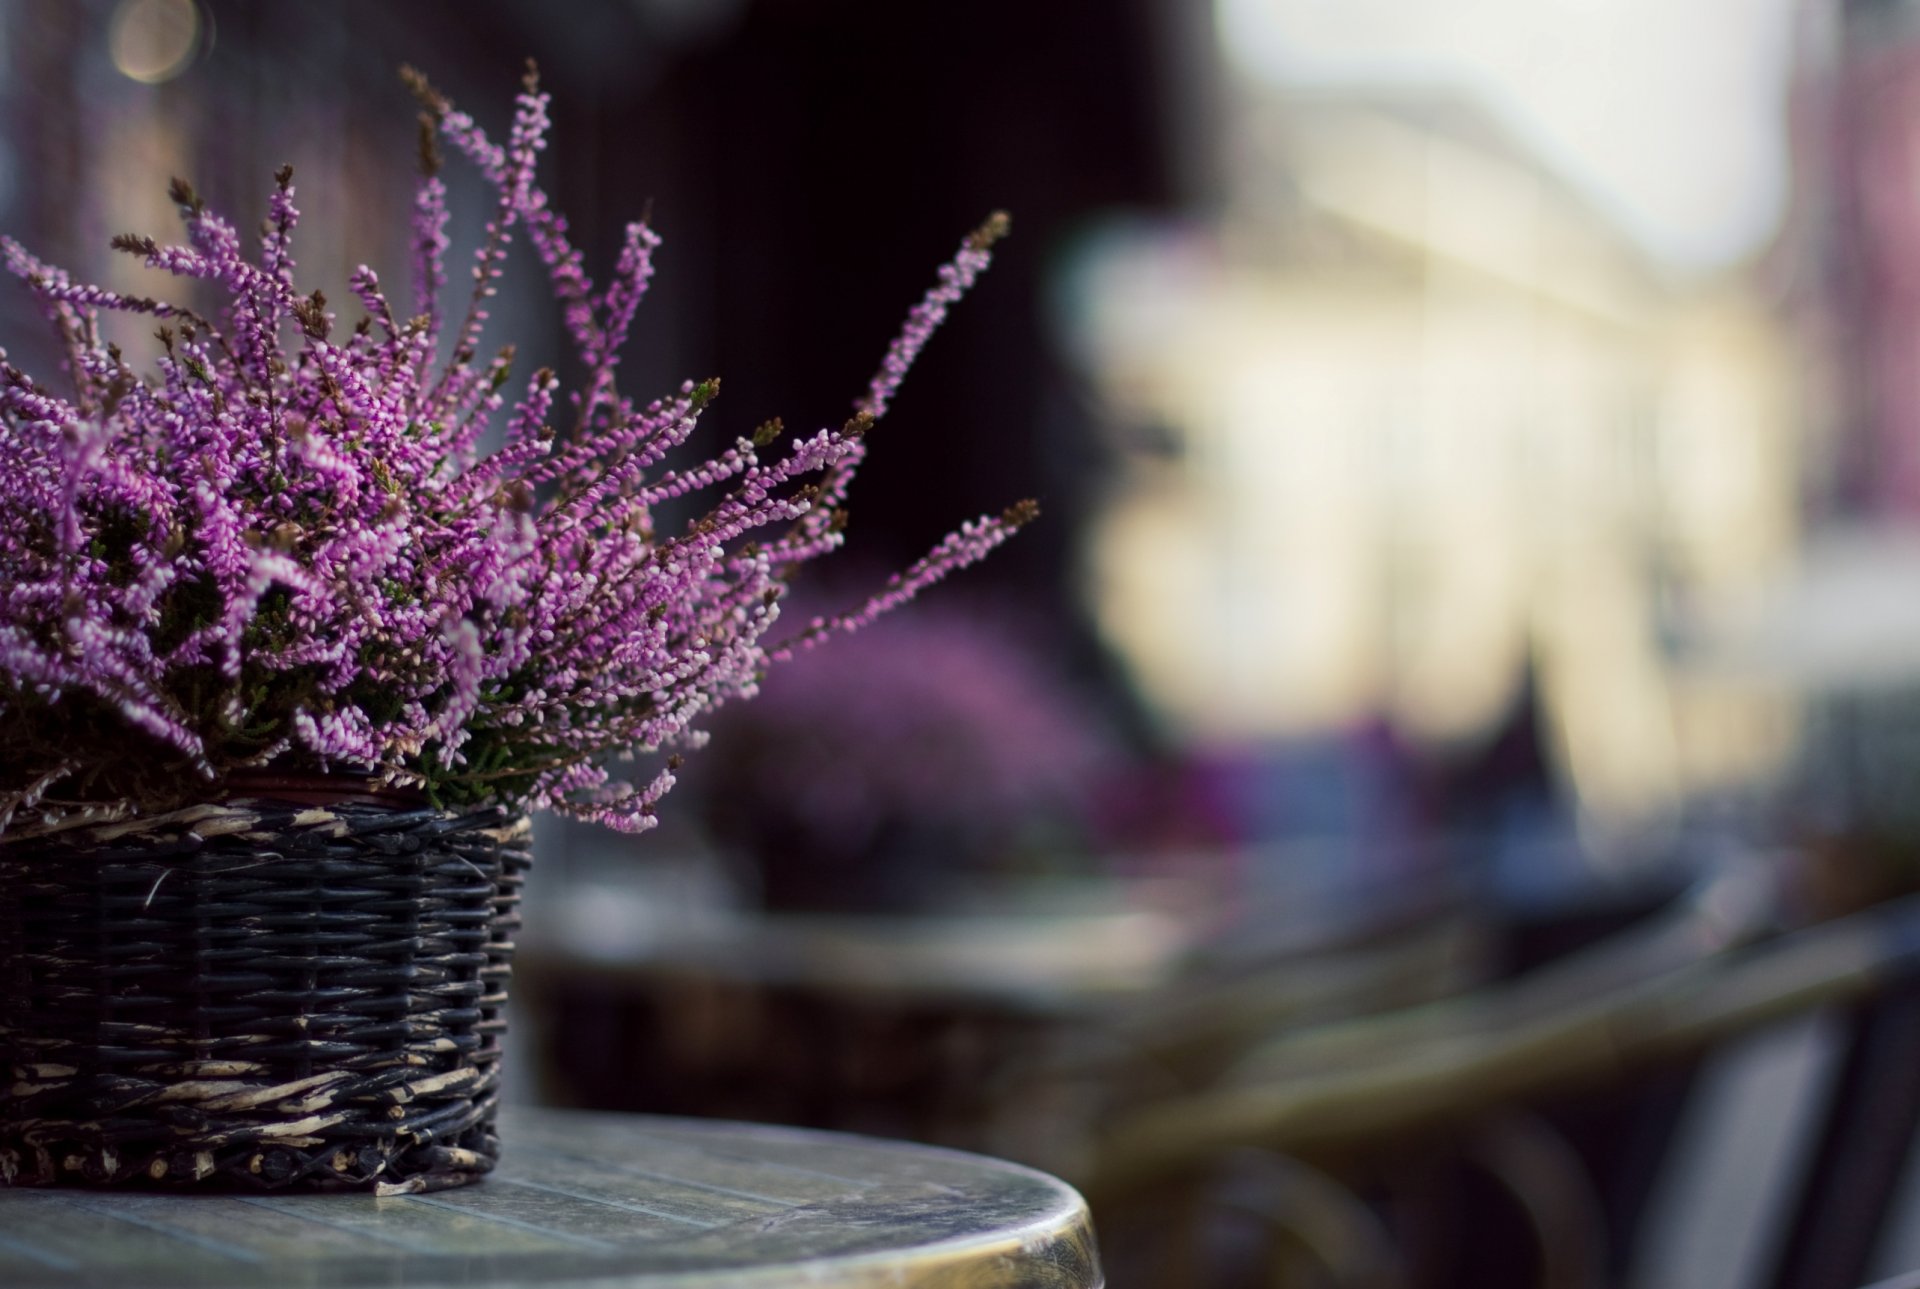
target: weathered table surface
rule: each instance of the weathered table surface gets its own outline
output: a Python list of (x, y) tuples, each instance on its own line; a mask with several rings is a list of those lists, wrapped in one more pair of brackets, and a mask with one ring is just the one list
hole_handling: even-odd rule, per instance
[(715, 1121), (523, 1110), (503, 1115), (504, 1155), (500, 1169), (479, 1185), (427, 1195), (382, 1199), (353, 1195), (177, 1194), (0, 1188), (0, 1284), (16, 1289), (262, 1287), (268, 1289), (588, 1286), (600, 1289), (711, 1289), (718, 1286), (920, 1286), (929, 1289), (1092, 1289), (1102, 1283), (1086, 1208), (1072, 1188), (1042, 1173), (979, 1156), (843, 1135)]

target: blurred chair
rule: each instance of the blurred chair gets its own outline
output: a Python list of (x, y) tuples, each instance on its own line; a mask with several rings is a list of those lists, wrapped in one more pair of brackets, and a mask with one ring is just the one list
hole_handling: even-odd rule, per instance
[[(1132, 1107), (1108, 1121), (1078, 1178), (1103, 1223), (1115, 1285), (1253, 1283), (1289, 1285), (1604, 1285), (1850, 1289), (1903, 1267), (1887, 1264), (1889, 1213), (1920, 1202), (1920, 1184), (1902, 1188), (1920, 1102), (1920, 896), (1784, 935), (1763, 936), (1776, 907), (1772, 870), (1748, 863), (1711, 876), (1665, 912), (1563, 962), (1444, 1001), (1287, 1032), (1251, 1048), (1207, 1087)], [(1605, 1127), (1616, 1157), (1600, 1166), (1567, 1140), (1570, 1105)], [(1247, 1237), (1248, 1213), (1260, 1214), (1261, 1239)], [(1132, 1238), (1157, 1225), (1162, 1239)]]

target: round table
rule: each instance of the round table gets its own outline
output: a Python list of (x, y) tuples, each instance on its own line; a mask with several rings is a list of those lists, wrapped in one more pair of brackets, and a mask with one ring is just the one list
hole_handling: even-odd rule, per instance
[(712, 1289), (717, 1286), (930, 1287), (945, 1289), (1094, 1289), (1103, 1284), (1087, 1209), (1073, 1189), (1046, 1174), (982, 1156), (845, 1135), (729, 1122), (514, 1109), (502, 1115), (504, 1158), (486, 1181), (461, 1189), (404, 1197), (238, 1193), (203, 1195), (72, 1189), (0, 1189), (0, 1283), (14, 1288), (270, 1289), (591, 1286), (595, 1289)]

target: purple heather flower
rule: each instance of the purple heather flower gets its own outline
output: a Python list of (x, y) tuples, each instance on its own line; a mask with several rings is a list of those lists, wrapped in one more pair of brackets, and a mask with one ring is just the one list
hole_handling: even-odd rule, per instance
[[(550, 808), (632, 830), (646, 827), (708, 711), (756, 692), (769, 664), (860, 625), (1000, 543), (1032, 513), (1028, 505), (966, 525), (856, 609), (769, 645), (792, 568), (840, 545), (837, 511), (871, 426), (933, 328), (984, 267), (1003, 216), (970, 237), (908, 320), (849, 424), (783, 441), (776, 423), (705, 460), (663, 470), (718, 393), (717, 382), (687, 382), (674, 396), (640, 405), (619, 390), (615, 367), (660, 240), (643, 222), (628, 225), (609, 282), (597, 289), (533, 174), (548, 126), (548, 100), (529, 76), (504, 147), (410, 72), (422, 104), (421, 177), (412, 213), (411, 314), (397, 314), (372, 268), (356, 269), (349, 286), (365, 317), (345, 328), (321, 293), (298, 290), (291, 235), (299, 219), (290, 167), (280, 171), (254, 262), (233, 227), (176, 180), (187, 245), (123, 235), (113, 243), (151, 267), (213, 284), (225, 299), (215, 316), (80, 285), (1, 238), (6, 267), (25, 282), (68, 346), (62, 390), (0, 362), (0, 712), (0, 827), (27, 808), (48, 824), (70, 814), (159, 810), (186, 803), (231, 770), (262, 765), (360, 773), (446, 801)], [(550, 423), (560, 384), (548, 369), (514, 383), (511, 346), (483, 355), (489, 305), (518, 226), (544, 264), (586, 378), (564, 401), (570, 424), (559, 434)], [(448, 215), (439, 169), (442, 138), (479, 167), (496, 192), (447, 361), (439, 363)], [(144, 374), (98, 334), (101, 311), (146, 314), (158, 323), (155, 368)], [(696, 492), (716, 496), (703, 514), (668, 532), (654, 510)], [(639, 753), (666, 761), (636, 784), (611, 780), (607, 764)], [(504, 407), (503, 446), (478, 452)]]

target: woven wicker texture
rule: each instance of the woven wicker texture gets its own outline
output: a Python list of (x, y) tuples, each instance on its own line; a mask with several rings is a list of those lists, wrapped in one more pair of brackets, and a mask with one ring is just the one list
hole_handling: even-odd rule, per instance
[(8, 1183), (183, 1184), (415, 1191), (458, 1185), (490, 1170), (498, 1150), (494, 1127), (505, 998), (530, 830), (525, 820), (495, 809), (461, 815), (354, 800), (326, 807), (244, 799), (159, 817), (0, 842), (0, 1179)]

